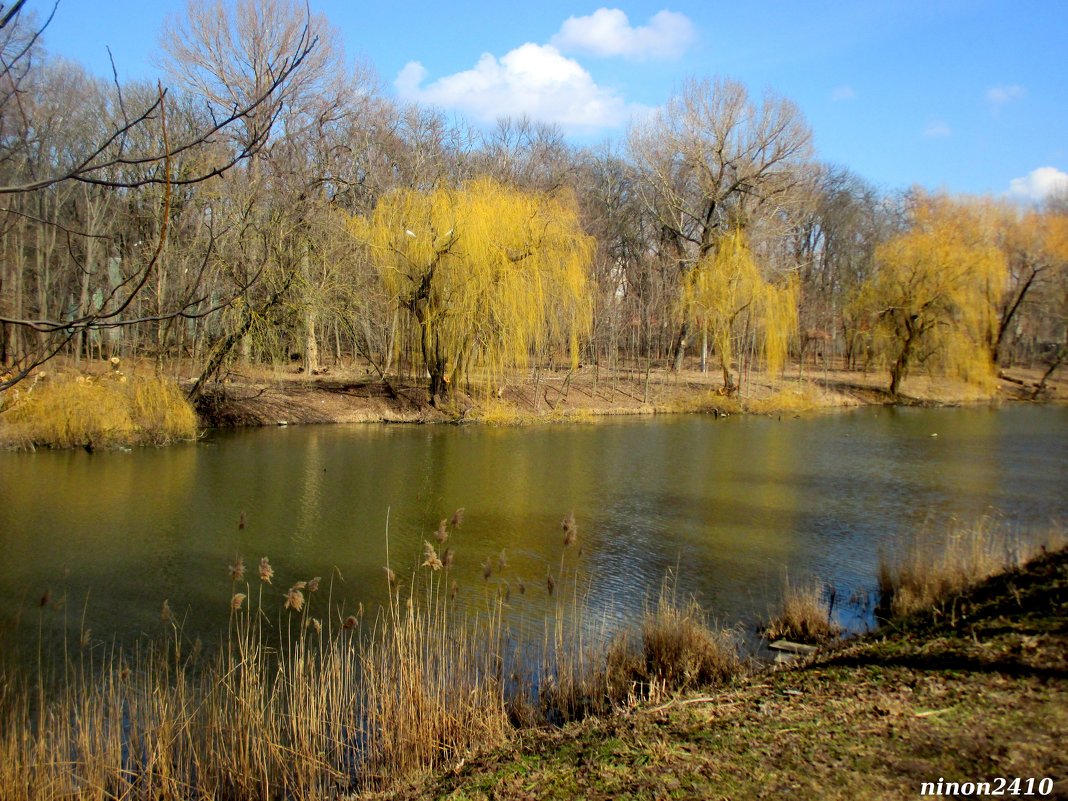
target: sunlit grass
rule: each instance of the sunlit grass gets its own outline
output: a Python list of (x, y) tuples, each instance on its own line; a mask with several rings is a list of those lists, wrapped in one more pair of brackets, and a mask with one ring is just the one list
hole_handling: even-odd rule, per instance
[(821, 393), (809, 383), (799, 386), (790, 386), (777, 390), (766, 396), (747, 399), (745, 403), (746, 411), (760, 414), (793, 413), (805, 412), (836, 405), (836, 401)]
[(174, 382), (162, 378), (129, 376), (115, 369), (102, 376), (70, 375), (52, 375), (27, 381), (8, 392), (7, 405), (0, 417), (0, 444), (21, 449), (84, 447), (88, 449), (147, 444), (160, 445), (196, 436), (197, 420), (194, 410)]

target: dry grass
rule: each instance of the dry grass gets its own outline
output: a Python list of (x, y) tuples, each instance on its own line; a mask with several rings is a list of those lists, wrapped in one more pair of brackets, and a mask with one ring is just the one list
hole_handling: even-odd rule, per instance
[(591, 633), (577, 620), (570, 621), (572, 627), (558, 626), (552, 638), (552, 659), (546, 660), (544, 668), (550, 679), (541, 690), (542, 716), (549, 720), (575, 720), (591, 714), (600, 715), (644, 701), (655, 701), (696, 688), (725, 684), (741, 673), (744, 666), (734, 632), (711, 625), (706, 614), (693, 600), (680, 602), (671, 581), (665, 581), (656, 603), (650, 606), (636, 624), (613, 631), (602, 630)]
[(784, 638), (796, 642), (815, 644), (826, 642), (840, 635), (842, 629), (833, 622), (828, 604), (823, 601), (823, 591), (819, 583), (791, 584), (788, 580), (785, 585), (780, 611), (769, 620), (764, 629), (765, 636), (772, 640)]
[(197, 418), (191, 406), (174, 382), (153, 377), (129, 377), (117, 369), (104, 375), (94, 376), (66, 374), (39, 378), (8, 391), (15, 394), (5, 398), (6, 406), (0, 417), (0, 444), (20, 449), (85, 447), (89, 449), (145, 444), (160, 445), (197, 436)]
[(849, 400), (845, 397), (821, 391), (809, 383), (799, 385), (795, 381), (767, 395), (751, 398), (745, 401), (745, 408), (748, 412), (762, 414), (795, 413), (808, 412), (820, 409), (849, 405)]
[(740, 672), (742, 666), (738, 646), (732, 632), (711, 625), (706, 614), (694, 600), (681, 604), (672, 585), (666, 581), (655, 606), (646, 612), (641, 625), (643, 665), (649, 684), (669, 693), (691, 690), (696, 687), (720, 684), (728, 681)]
[(715, 390), (708, 390), (678, 397), (657, 408), (668, 413), (687, 413), (725, 415), (742, 413), (743, 409), (741, 402), (735, 396), (727, 396)]
[(883, 556), (880, 561), (878, 583), (880, 613), (887, 618), (903, 617), (915, 611), (936, 607), (944, 600), (996, 573), (1022, 565), (1044, 550), (1057, 550), (1068, 544), (1068, 538), (1062, 530), (1052, 530), (1040, 538), (1028, 538), (1017, 535), (987, 518), (972, 525), (956, 527), (943, 536), (917, 537), (900, 553), (892, 557)]

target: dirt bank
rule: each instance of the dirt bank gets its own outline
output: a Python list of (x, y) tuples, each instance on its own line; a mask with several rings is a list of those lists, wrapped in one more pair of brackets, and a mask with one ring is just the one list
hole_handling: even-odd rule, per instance
[[(223, 382), (210, 386), (198, 404), (197, 412), (206, 426), (222, 426), (370, 422), (485, 422), (502, 424), (583, 419), (604, 416), (687, 412), (734, 413), (792, 413), (864, 405), (954, 405), (970, 403), (1021, 401), (1029, 399), (1040, 374), (1039, 370), (1007, 370), (993, 395), (948, 378), (919, 376), (906, 381), (903, 394), (895, 400), (886, 393), (884, 374), (837, 371), (812, 371), (776, 379), (754, 374), (746, 383), (741, 396), (725, 397), (716, 373), (621, 370), (585, 368), (519, 375), (487, 400), (482, 393), (456, 390), (451, 401), (437, 408), (430, 404), (424, 382), (396, 377), (384, 382), (358, 367), (333, 368), (323, 375), (308, 376), (294, 372), (233, 373)], [(1043, 399), (1060, 403), (1068, 400), (1068, 381), (1051, 381)]]

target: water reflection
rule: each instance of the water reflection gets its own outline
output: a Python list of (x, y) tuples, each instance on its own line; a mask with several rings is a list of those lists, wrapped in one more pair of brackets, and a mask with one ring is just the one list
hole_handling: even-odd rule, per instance
[[(545, 576), (561, 577), (562, 517), (574, 510), (581, 542), (564, 560), (565, 578), (581, 573), (594, 612), (614, 618), (638, 610), (668, 570), (678, 566), (681, 586), (727, 622), (755, 619), (778, 593), (785, 570), (798, 579), (811, 573), (834, 583), (842, 597), (872, 582), (879, 550), (916, 531), (935, 530), (952, 516), (970, 520), (993, 509), (1017, 527), (1040, 527), (1068, 518), (1068, 409), (1022, 407), (997, 410), (863, 410), (806, 419), (676, 418), (531, 428), (333, 426), (218, 433), (197, 444), (129, 453), (0, 453), (0, 591), (8, 623), (16, 608), (28, 609), (23, 628), (77, 631), (82, 615), (96, 634), (131, 639), (160, 630), (159, 608), (166, 597), (192, 632), (207, 636), (224, 624), (232, 589), (225, 567), (239, 553), (250, 566), (267, 554), (278, 573), (270, 593), (280, 596), (293, 580), (331, 576), (334, 596), (350, 610), (361, 602), (371, 608), (384, 597), (385, 555), (403, 578), (422, 561), (422, 543), (457, 507), (467, 507), (465, 522), (447, 543), (456, 553), (455, 577), (468, 604), (485, 604), (508, 582), (513, 617), (536, 626), (549, 604)], [(67, 594), (67, 610), (35, 610), (46, 587), (54, 598)], [(495, 563), (503, 549), (509, 566), (484, 580), (482, 564)]]

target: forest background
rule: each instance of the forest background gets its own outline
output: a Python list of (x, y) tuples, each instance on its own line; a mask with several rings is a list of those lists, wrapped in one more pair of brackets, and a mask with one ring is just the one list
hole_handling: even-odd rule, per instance
[(9, 420), (44, 378), (50, 360), (72, 383), (93, 364), (112, 362), (111, 377), (126, 381), (120, 364), (142, 363), (201, 406), (237, 375), (343, 373), (376, 381), (394, 398), (402, 384), (420, 385), (431, 406), (455, 408), (457, 397), (499, 400), (513, 383), (532, 382), (535, 412), (541, 370), (624, 369), (648, 381), (651, 370), (711, 372), (724, 399), (744, 394), (753, 370), (778, 377), (788, 368), (880, 372), (887, 397), (897, 399), (909, 374), (945, 375), (991, 392), (1001, 368), (1023, 365), (1033, 371), (1027, 392), (1038, 398), (1068, 354), (1068, 195), (1062, 184), (1033, 204), (1002, 196), (963, 196), (916, 188), (888, 193), (842, 166), (820, 162), (807, 121), (791, 99), (725, 77), (687, 78), (664, 105), (634, 118), (622, 140), (601, 145), (575, 145), (559, 127), (518, 116), (482, 126), (388, 96), (370, 65), (347, 62), (336, 27), (295, 0), (194, 1), (162, 35), (159, 83), (109, 81), (45, 50), (49, 20), (26, 10), (24, 0), (0, 8), (0, 407)]

